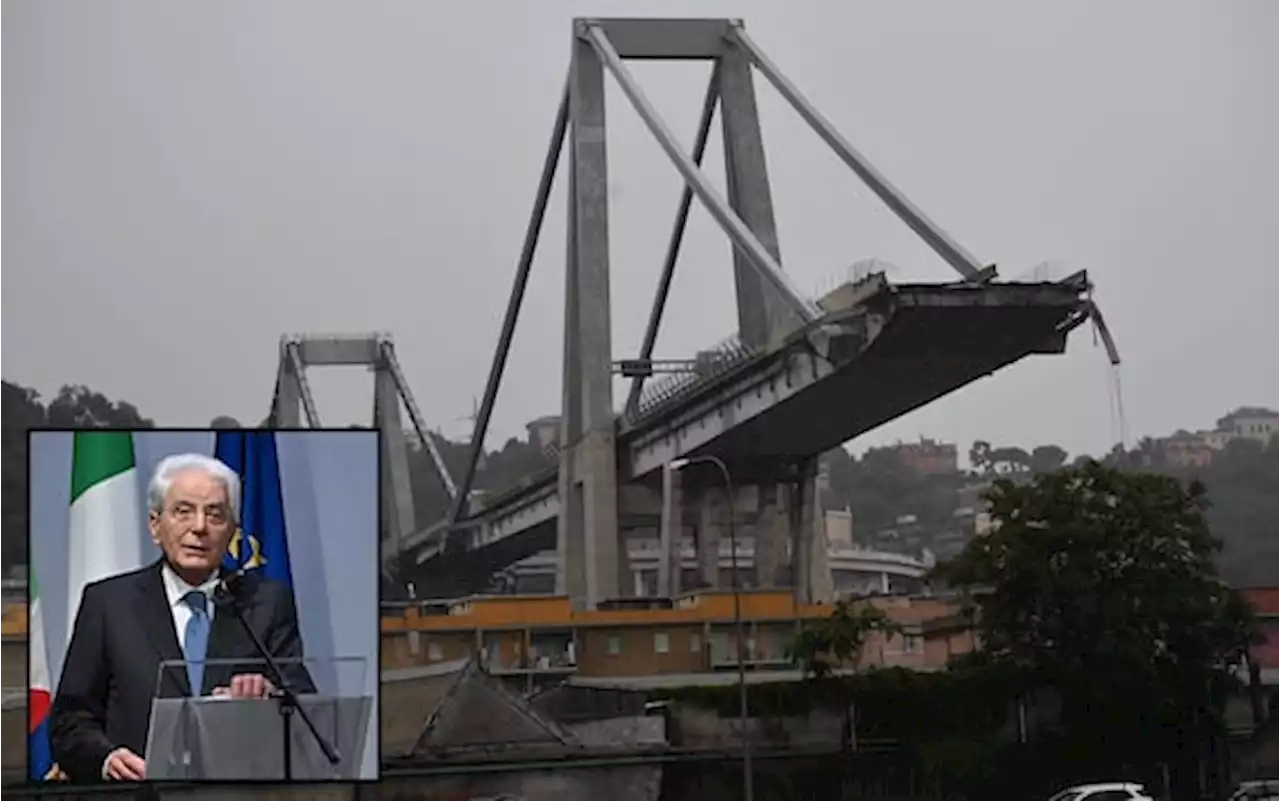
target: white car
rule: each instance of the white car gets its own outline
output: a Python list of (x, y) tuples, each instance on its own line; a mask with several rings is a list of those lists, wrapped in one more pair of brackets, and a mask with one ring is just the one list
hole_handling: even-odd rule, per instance
[(1280, 781), (1273, 780), (1257, 780), (1242, 782), (1230, 798), (1230, 801), (1277, 801), (1280, 797)]
[(1141, 784), (1129, 782), (1111, 782), (1079, 785), (1065, 789), (1051, 797), (1050, 801), (1154, 801)]

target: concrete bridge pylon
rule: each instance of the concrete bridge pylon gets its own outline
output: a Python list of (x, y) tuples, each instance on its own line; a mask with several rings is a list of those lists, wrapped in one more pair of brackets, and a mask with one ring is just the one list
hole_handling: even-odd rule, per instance
[(438, 476), (451, 499), (457, 492), (457, 487), (427, 427), (398, 362), (391, 335), (383, 332), (357, 335), (285, 335), (280, 340), (277, 376), (268, 422), (277, 428), (316, 428), (322, 425), (307, 376), (308, 369), (316, 367), (362, 367), (373, 373), (373, 393), (372, 426), (380, 431), (380, 457), (383, 480), (381, 549), (384, 564), (403, 551), (404, 540), (418, 530), (409, 467), (409, 443), (403, 423), (402, 409), (407, 412), (419, 445), (432, 459)]
[[(456, 528), (445, 547), (462, 547), (461, 523), (522, 303), (550, 192), (563, 150), (567, 161), (568, 198), (566, 275), (557, 536), (560, 570), (557, 588), (581, 606), (592, 607), (625, 594), (629, 575), (621, 520), (628, 516), (618, 462), (617, 419), (611, 381), (617, 371), (633, 379), (625, 408), (634, 412), (645, 381), (657, 371), (653, 353), (692, 201), (700, 201), (734, 245), (734, 278), (741, 347), (761, 351), (820, 326), (821, 310), (797, 291), (783, 270), (752, 75), (762, 74), (877, 195), (968, 281), (982, 283), (994, 275), (927, 218), (843, 139), (757, 46), (737, 19), (579, 19), (572, 21), (569, 68), (508, 305), (472, 440), (475, 449), (461, 478), (450, 523)], [(612, 348), (605, 75), (611, 75), (685, 183), (639, 357), (616, 362)], [(766, 477), (757, 496), (785, 511), (773, 515), (769, 530), (755, 533), (766, 545), (763, 571), (782, 575), (773, 562), (788, 561), (798, 593), (807, 601), (823, 593), (804, 577), (827, 574), (799, 563), (827, 550), (804, 531), (821, 529), (815, 521), (815, 455), (778, 467), (776, 476)], [(701, 60), (714, 62), (692, 155), (684, 151), (625, 64), (631, 59)], [(683, 479), (705, 508), (696, 530), (709, 542), (717, 529), (717, 506), (736, 514), (738, 498), (717, 499), (715, 487), (692, 473)], [(727, 197), (714, 188), (701, 169), (708, 137), (718, 106), (723, 134)]]

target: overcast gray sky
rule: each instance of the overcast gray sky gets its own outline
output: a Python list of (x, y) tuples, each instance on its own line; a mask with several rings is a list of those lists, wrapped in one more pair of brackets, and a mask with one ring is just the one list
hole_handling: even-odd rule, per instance
[[(1045, 261), (1090, 272), (1125, 359), (1122, 378), (1130, 436), (1205, 426), (1236, 404), (1277, 404), (1277, 4), (1271, 0), (1184, 2), (688, 2), (226, 2), (3, 0), (3, 377), (50, 393), (72, 381), (133, 402), (162, 424), (201, 425), (220, 413), (256, 423), (269, 407), (280, 333), (392, 331), (409, 381), (428, 422), (459, 438), (487, 373), (567, 61), (571, 17), (576, 15), (739, 16), (777, 64), (872, 162), (968, 249), (1012, 279)], [(757, 80), (785, 267), (805, 289), (826, 289), (851, 262), (874, 256), (898, 266), (894, 279), (951, 280), (955, 275), (847, 172), (761, 78)], [(853, 447), (921, 436), (1065, 445), (1072, 452), (1105, 450), (1114, 439), (1106, 361), (1087, 329), (1078, 330), (1065, 357), (1032, 358), (868, 435)], [(681, 182), (620, 94), (609, 95), (615, 358), (637, 350)], [(556, 193), (489, 443), (492, 447), (559, 403), (563, 278), (563, 194)], [(728, 246), (705, 212), (696, 210), (657, 355), (680, 358), (731, 334), (736, 324)], [(691, 143), (707, 65), (637, 64), (632, 67), (671, 128)], [(361, 371), (312, 372), (320, 414), (331, 424), (368, 419), (372, 382)], [(707, 163), (718, 166), (721, 152), (715, 136)]]

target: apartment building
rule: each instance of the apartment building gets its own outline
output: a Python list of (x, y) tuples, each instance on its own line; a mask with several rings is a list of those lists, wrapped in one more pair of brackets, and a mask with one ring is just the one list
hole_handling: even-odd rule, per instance
[(892, 447), (898, 454), (903, 463), (919, 475), (951, 475), (958, 472), (959, 467), (957, 446), (953, 443), (942, 442), (922, 437), (919, 442), (901, 443)]
[[(383, 670), (439, 663), (474, 655), (489, 672), (530, 688), (559, 681), (570, 676), (620, 678), (711, 673), (736, 669), (737, 637), (733, 617), (733, 593), (704, 591), (667, 602), (639, 598), (617, 608), (588, 611), (573, 610), (567, 598), (542, 596), (499, 596), (472, 598), (449, 603), (406, 605), (398, 616), (383, 616)], [(740, 594), (744, 624), (743, 652), (750, 671), (794, 671), (787, 654), (788, 646), (804, 622), (829, 616), (832, 606), (797, 604), (789, 590), (750, 590)], [(922, 669), (940, 669), (946, 662), (931, 663), (931, 655), (945, 654), (945, 650), (926, 646), (925, 622), (955, 614), (949, 602), (936, 598), (881, 596), (863, 601), (882, 608), (905, 628), (903, 636), (873, 637), (861, 654), (865, 666), (898, 665)]]
[(1218, 431), (1226, 432), (1235, 437), (1255, 440), (1264, 446), (1280, 429), (1280, 417), (1275, 410), (1257, 407), (1240, 407), (1217, 421), (1216, 427)]

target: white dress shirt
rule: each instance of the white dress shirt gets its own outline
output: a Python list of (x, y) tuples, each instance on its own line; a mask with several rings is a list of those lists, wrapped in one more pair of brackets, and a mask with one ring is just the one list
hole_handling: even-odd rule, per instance
[(184, 599), (187, 594), (194, 590), (206, 595), (206, 609), (211, 623), (216, 612), (213, 602), (213, 593), (218, 581), (218, 574), (216, 570), (206, 581), (197, 586), (191, 585), (179, 576), (169, 565), (164, 564), (161, 571), (163, 584), (180, 646), (185, 650), (186, 627), (194, 613)]

